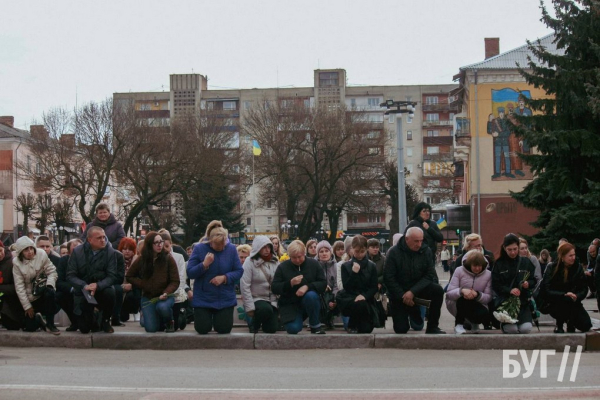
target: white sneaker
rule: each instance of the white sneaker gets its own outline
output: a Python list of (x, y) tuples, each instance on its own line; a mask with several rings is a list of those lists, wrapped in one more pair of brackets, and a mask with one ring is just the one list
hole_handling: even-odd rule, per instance
[(463, 334), (467, 331), (463, 328), (465, 327), (461, 324), (459, 324), (455, 326), (454, 330), (456, 334)]
[(471, 333), (476, 334), (480, 333), (480, 324), (472, 324), (472, 327), (470, 331)]
[(134, 320), (135, 322), (139, 322), (140, 320), (140, 313), (136, 313), (134, 316)]

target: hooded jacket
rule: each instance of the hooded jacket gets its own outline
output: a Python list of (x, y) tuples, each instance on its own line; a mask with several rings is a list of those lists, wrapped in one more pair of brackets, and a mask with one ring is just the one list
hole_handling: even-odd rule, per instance
[[(435, 254), (437, 249), (437, 243), (440, 242), (441, 243), (444, 239), (442, 234), (437, 225), (437, 223), (430, 219), (425, 220), (420, 217), (420, 212), (424, 209), (431, 209), (427, 203), (422, 202), (417, 204), (413, 213), (412, 219), (407, 226), (403, 234), (406, 235), (407, 230), (412, 227), (419, 227), (423, 231), (424, 235), (424, 243), (431, 249), (432, 253), (432, 258)], [(423, 229), (423, 223), (425, 222), (429, 225), (428, 229)]]
[(420, 249), (416, 251), (412, 251), (406, 244), (406, 238), (404, 235), (399, 241), (397, 245), (392, 247), (388, 252), (384, 270), (384, 282), (386, 286), (391, 300), (395, 302), (402, 302), (402, 297), (406, 291), (410, 291), (417, 297), (419, 292), (431, 284), (435, 283), (436, 275), (431, 251), (428, 246), (423, 243)]
[(121, 240), (125, 237), (125, 233), (121, 223), (117, 221), (113, 214), (111, 213), (107, 221), (100, 221), (97, 217), (91, 222), (87, 224), (85, 232), (82, 234), (81, 239), (86, 242), (89, 229), (93, 226), (97, 226), (103, 229), (109, 241), (114, 249), (118, 249), (119, 244)]
[[(269, 302), (273, 307), (277, 307), (277, 296), (272, 292), (271, 287), (277, 267), (279, 264), (278, 259), (273, 252), (273, 245), (267, 236), (259, 235), (254, 238), (250, 254), (246, 259), (243, 265), (243, 274), (240, 283), (240, 289), (243, 301), (244, 309), (246, 312), (255, 310), (254, 302), (261, 300)], [(269, 246), (272, 256), (271, 261), (266, 261), (261, 258), (259, 254), (260, 250), (265, 246)]]
[(456, 269), (448, 286), (446, 294), (446, 306), (449, 312), (455, 317), (457, 312), (456, 303), (462, 295), (461, 290), (466, 288), (475, 290), (478, 294), (475, 300), (487, 308), (487, 304), (491, 301), (492, 297), (491, 281), (492, 277), (491, 271), (485, 265), (479, 274), (474, 274), (470, 268), (464, 264)]
[[(227, 242), (222, 251), (215, 251), (210, 245), (210, 243), (200, 243), (196, 244), (187, 266), (187, 270), (188, 278), (195, 279), (193, 290), (192, 306), (206, 308), (221, 309), (236, 306), (237, 302), (235, 291), (235, 282), (242, 277), (243, 271), (242, 266), (236, 248), (233, 244)], [(209, 283), (215, 276), (226, 275), (226, 282), (218, 286)], [(207, 269), (204, 269), (203, 262), (208, 253), (214, 254), (214, 260)]]
[(25, 235), (17, 240), (15, 244), (15, 249), (17, 256), (13, 258), (13, 274), (16, 291), (24, 311), (28, 310), (32, 307), (31, 303), (39, 298), (32, 295), (33, 286), (32, 281), (43, 271), (47, 277), (47, 286), (56, 287), (57, 274), (55, 266), (52, 264), (45, 251), (41, 249), (36, 249), (35, 257), (31, 260), (19, 260), (19, 255), (28, 247), (35, 247), (34, 242)]

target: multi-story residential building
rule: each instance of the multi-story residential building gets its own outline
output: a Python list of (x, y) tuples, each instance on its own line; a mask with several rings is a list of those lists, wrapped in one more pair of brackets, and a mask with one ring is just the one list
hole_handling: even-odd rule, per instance
[[(517, 69), (518, 64), (523, 67), (528, 66), (528, 58), (537, 59), (526, 45), (503, 53), (499, 53), (499, 38), (485, 38), (485, 60), (459, 68), (460, 72), (454, 78), (459, 81), (459, 87), (452, 93), (459, 98), (461, 109), (455, 116), (455, 159), (464, 179), (459, 196), (460, 202), (469, 204), (471, 211), (471, 230), (482, 235), (488, 248), (497, 251), (504, 235), (510, 231), (532, 236), (536, 230), (529, 224), (537, 218), (537, 212), (524, 207), (511, 197), (510, 192), (519, 192), (533, 177), (530, 168), (518, 157), (518, 153), (529, 153), (533, 150), (517, 138), (507, 122), (512, 114), (531, 115), (531, 110), (524, 106), (523, 98), (544, 98), (548, 95), (541, 89), (528, 85)], [(553, 34), (540, 38), (541, 45), (551, 52), (560, 53), (554, 42), (555, 38)]]
[[(298, 87), (251, 89), (208, 90), (206, 77), (198, 74), (171, 75), (169, 92), (114, 93), (115, 102), (133, 100), (140, 115), (154, 123), (167, 123), (181, 112), (200, 109), (217, 110), (226, 120), (232, 134), (232, 148), (246, 149), (251, 146), (250, 138), (239, 134), (240, 120), (249, 109), (262, 102), (277, 102), (282, 109), (292, 105), (338, 107), (343, 105), (350, 111), (362, 112), (371, 124), (373, 137), (384, 136), (384, 147), (369, 149), (381, 155), (382, 160), (396, 160), (396, 134), (398, 124), (405, 140), (405, 166), (411, 173), (407, 179), (423, 192), (422, 178), (425, 174), (430, 182), (432, 168), (427, 151), (434, 151), (436, 140), (440, 141), (438, 148), (441, 158), (451, 154), (452, 141), (443, 137), (450, 137), (452, 108), (448, 104), (448, 94), (457, 85), (370, 86), (347, 86), (346, 70), (340, 69), (314, 70), (314, 87)], [(248, 238), (259, 232), (278, 232), (289, 229), (284, 213), (273, 204), (262, 204), (258, 201), (255, 188), (251, 187), (240, 204), (240, 209), (244, 214)], [(354, 213), (344, 216), (337, 229), (353, 234), (364, 233), (368, 236), (386, 237), (391, 213), (387, 206), (364, 213)], [(439, 102), (446, 102), (446, 107), (441, 107), (437, 117), (446, 122), (442, 126), (436, 125), (434, 120), (427, 120), (429, 114), (421, 113), (384, 116), (385, 109), (379, 104), (388, 99), (414, 101), (420, 104), (436, 94)], [(424, 140), (428, 130), (432, 131), (431, 139)], [(297, 221), (289, 221), (292, 228)], [(324, 229), (331, 229), (325, 221)], [(438, 138), (434, 137), (433, 131), (438, 132)], [(431, 196), (432, 203), (438, 197)], [(444, 159), (444, 164), (452, 161)]]

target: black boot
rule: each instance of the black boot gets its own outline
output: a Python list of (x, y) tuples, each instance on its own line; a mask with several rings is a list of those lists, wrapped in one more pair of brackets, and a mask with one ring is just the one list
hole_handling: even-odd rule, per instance
[(554, 330), (554, 333), (561, 334), (565, 333), (564, 328), (563, 329), (564, 322), (559, 320), (556, 321), (556, 326)]
[(168, 333), (173, 333), (175, 332), (174, 325), (174, 321), (172, 320), (166, 324), (166, 328), (165, 332)]

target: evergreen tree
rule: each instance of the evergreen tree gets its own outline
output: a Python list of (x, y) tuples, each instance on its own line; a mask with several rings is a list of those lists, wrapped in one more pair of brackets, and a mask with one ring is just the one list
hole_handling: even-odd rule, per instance
[(561, 54), (551, 53), (537, 43), (528, 42), (529, 48), (539, 60), (529, 60), (527, 69), (519, 70), (529, 84), (546, 91), (548, 98), (526, 100), (527, 105), (535, 112), (533, 116), (517, 118), (515, 129), (518, 135), (538, 151), (521, 157), (531, 166), (535, 178), (520, 192), (511, 195), (526, 207), (539, 210), (540, 215), (533, 225), (541, 230), (531, 238), (532, 249), (538, 251), (542, 248), (555, 249), (560, 238), (564, 237), (580, 248), (586, 248), (592, 239), (600, 236), (600, 111), (598, 105), (600, 74), (600, 2), (596, 0), (553, 0), (554, 18), (542, 4), (542, 21), (555, 32), (555, 42)]
[(197, 228), (194, 233), (194, 237), (200, 238), (204, 235), (206, 227), (212, 220), (220, 220), (223, 224), (224, 228), (228, 230), (230, 234), (243, 231), (245, 226), (242, 221), (243, 214), (237, 212), (238, 203), (232, 198), (225, 185), (214, 185), (210, 191), (206, 191), (200, 203), (201, 210), (197, 218)]

